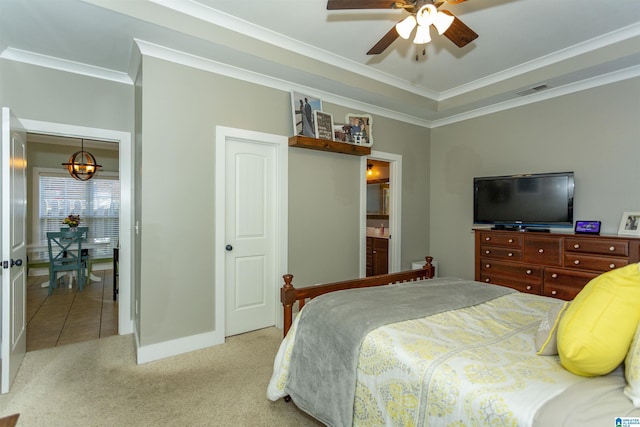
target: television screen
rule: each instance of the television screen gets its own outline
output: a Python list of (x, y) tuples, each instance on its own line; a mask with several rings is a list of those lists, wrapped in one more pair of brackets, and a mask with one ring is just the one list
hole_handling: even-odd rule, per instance
[(507, 226), (526, 227), (542, 227), (546, 226), (563, 227), (571, 227), (573, 223), (573, 205), (574, 183), (573, 172), (487, 177), (474, 177), (474, 224), (493, 224)]

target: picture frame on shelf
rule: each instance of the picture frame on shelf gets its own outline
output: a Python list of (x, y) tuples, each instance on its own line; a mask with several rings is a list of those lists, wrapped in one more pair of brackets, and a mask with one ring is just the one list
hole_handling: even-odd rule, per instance
[(368, 114), (360, 114), (348, 113), (345, 117), (346, 124), (350, 129), (350, 139), (352, 143), (365, 146), (372, 146), (373, 142), (372, 127), (372, 116)]
[(294, 135), (302, 135), (316, 138), (315, 127), (314, 111), (322, 111), (322, 102), (320, 99), (304, 94), (293, 91), (291, 92), (292, 110), (292, 114)]
[(333, 126), (333, 137), (334, 141), (349, 143), (352, 142), (348, 140), (348, 138), (349, 130), (347, 129), (347, 125), (343, 123), (334, 123)]
[(619, 235), (632, 236), (640, 236), (640, 212), (624, 212), (622, 216), (618, 232)]
[(331, 114), (315, 110), (317, 111), (313, 111), (314, 117), (314, 127), (316, 138), (323, 139), (332, 140), (334, 139), (333, 132), (333, 118)]

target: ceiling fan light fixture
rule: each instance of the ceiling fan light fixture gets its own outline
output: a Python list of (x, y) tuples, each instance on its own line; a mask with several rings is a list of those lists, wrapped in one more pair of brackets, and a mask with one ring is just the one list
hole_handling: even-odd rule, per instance
[(409, 15), (408, 17), (396, 24), (396, 30), (399, 36), (406, 40), (410, 37), (411, 33), (416, 25), (416, 19), (413, 15)]
[(432, 24), (433, 24), (436, 18), (438, 12), (435, 6), (431, 4), (428, 4), (421, 7), (416, 14), (416, 20), (419, 26), (427, 27)]
[(413, 41), (414, 44), (425, 44), (430, 42), (431, 38), (429, 30), (429, 26), (424, 26), (418, 25), (415, 37)]
[(454, 20), (454, 16), (448, 15), (442, 12), (437, 12), (436, 18), (433, 23), (437, 30), (439, 35), (441, 35), (448, 30), (451, 25), (453, 24)]

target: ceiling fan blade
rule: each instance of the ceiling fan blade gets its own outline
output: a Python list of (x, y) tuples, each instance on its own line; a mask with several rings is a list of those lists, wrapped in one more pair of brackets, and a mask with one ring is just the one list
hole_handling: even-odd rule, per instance
[(436, 8), (438, 8), (444, 4), (444, 3), (455, 4), (456, 4), (468, 1), (466, 0), (434, 0), (433, 3)]
[(446, 37), (459, 47), (463, 47), (472, 41), (479, 37), (477, 33), (476, 33), (454, 15), (450, 12), (446, 10), (442, 10), (440, 11), (454, 17), (454, 21), (447, 31), (444, 34)]
[[(394, 6), (397, 1), (391, 0), (328, 0), (327, 5), (327, 10), (356, 9), (390, 9)], [(403, 1), (399, 1), (399, 3), (406, 3)]]
[(397, 33), (396, 29), (394, 25), (367, 53), (367, 55), (375, 55), (380, 54), (396, 40), (399, 36), (398, 31)]

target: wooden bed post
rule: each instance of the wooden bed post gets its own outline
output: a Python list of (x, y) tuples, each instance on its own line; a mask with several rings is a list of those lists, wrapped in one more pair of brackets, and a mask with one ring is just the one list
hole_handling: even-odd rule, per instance
[(435, 273), (435, 267), (432, 265), (433, 257), (429, 256), (426, 256), (425, 259), (426, 263), (423, 265), (423, 269), (427, 270), (427, 277), (432, 278), (434, 277)]
[(281, 289), (281, 303), (283, 304), (284, 314), (284, 323), (283, 327), (284, 333), (284, 337), (286, 334), (290, 328), (292, 323), (292, 307), (296, 300), (296, 290), (292, 284), (293, 275), (289, 274), (285, 274), (283, 277), (285, 283)]

